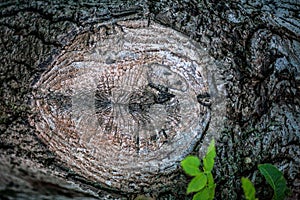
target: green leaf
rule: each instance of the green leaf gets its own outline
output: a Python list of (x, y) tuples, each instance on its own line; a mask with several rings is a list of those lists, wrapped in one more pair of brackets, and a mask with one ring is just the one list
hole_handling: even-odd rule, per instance
[(215, 189), (215, 185), (212, 173), (210, 172), (205, 174), (207, 175), (207, 185), (210, 191), (210, 199), (214, 199)]
[(210, 151), (215, 151), (215, 143), (214, 139), (212, 139), (208, 148), (207, 153), (212, 152)]
[(208, 188), (207, 187), (205, 188), (194, 195), (192, 200), (210, 200), (210, 192)]
[(210, 144), (207, 151), (206, 155), (203, 159), (204, 170), (205, 172), (209, 172), (212, 171), (214, 164), (214, 159), (216, 156), (215, 144), (214, 139), (213, 139)]
[(286, 185), (286, 181), (281, 171), (279, 171), (276, 167), (271, 164), (259, 164), (258, 167), (259, 170), (263, 175), (266, 179), (269, 184), (270, 184), (274, 191), (273, 200), (284, 200), (284, 199), (286, 196), (287, 191), (289, 190)]
[(203, 167), (205, 172), (209, 172), (212, 171), (214, 164), (215, 152), (211, 151), (212, 152), (207, 153), (205, 157), (203, 159), (203, 163), (204, 167)]
[(246, 198), (246, 200), (257, 200), (257, 198), (255, 198), (255, 192), (256, 192), (254, 187), (250, 180), (247, 178), (242, 177), (241, 179), (243, 191), (244, 191), (244, 194)]
[(191, 180), (192, 181), (188, 184), (187, 193), (188, 194), (193, 192), (197, 192), (205, 187), (207, 183), (207, 176), (203, 173), (201, 173), (199, 174)]
[(214, 181), (213, 176), (211, 172), (207, 172), (209, 173), (206, 173), (208, 181), (207, 180), (208, 186), (213, 186), (214, 185)]
[(200, 169), (199, 171), (200, 161), (198, 157), (194, 156), (188, 156), (183, 160), (181, 161), (181, 165), (186, 174), (190, 175), (191, 176), (196, 176), (200, 174), (201, 173)]
[(208, 187), (210, 194), (209, 193), (210, 200), (213, 200), (214, 198), (216, 185), (215, 184), (211, 186), (208, 186)]

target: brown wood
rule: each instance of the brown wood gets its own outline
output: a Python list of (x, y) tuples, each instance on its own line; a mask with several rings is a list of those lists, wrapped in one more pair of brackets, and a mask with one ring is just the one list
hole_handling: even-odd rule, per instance
[[(35, 125), (31, 120), (35, 114), (31, 106), (33, 98), (33, 86), (39, 81), (41, 76), (62, 52), (73, 44), (76, 37), (84, 33), (98, 33), (97, 25), (109, 26), (112, 22), (146, 19), (161, 24), (178, 31), (195, 41), (195, 45), (205, 49), (214, 59), (217, 67), (207, 68), (207, 78), (209, 85), (211, 117), (209, 126), (196, 149), (202, 157), (210, 138), (216, 138), (217, 159), (214, 174), (217, 184), (216, 199), (242, 199), (240, 180), (242, 176), (251, 178), (257, 188), (257, 197), (270, 199), (272, 195), (269, 188), (257, 170), (257, 163), (270, 163), (275, 165), (283, 172), (293, 193), (290, 199), (299, 199), (300, 133), (300, 110), (299, 106), (300, 86), (300, 29), (299, 14), (300, 6), (297, 0), (275, 1), (263, 3), (267, 1), (232, 1), (228, 2), (211, 0), (199, 1), (101, 1), (102, 3), (67, 2), (49, 1), (33, 1), (29, 3), (14, 1), (0, 2), (0, 84), (0, 199), (134, 199), (138, 194), (158, 199), (185, 199), (185, 189), (188, 178), (182, 173), (175, 172), (177, 180), (163, 189), (145, 192), (139, 191), (128, 193), (108, 187), (73, 170), (51, 148), (47, 147), (47, 142), (41, 141)], [(208, 102), (200, 95), (198, 101)], [(164, 184), (164, 180), (157, 176), (157, 180)]]

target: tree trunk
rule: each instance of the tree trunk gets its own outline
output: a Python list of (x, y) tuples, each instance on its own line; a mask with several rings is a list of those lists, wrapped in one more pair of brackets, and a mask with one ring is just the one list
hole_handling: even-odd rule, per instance
[(138, 191), (126, 193), (104, 186), (74, 171), (47, 146), (38, 136), (36, 128), (29, 119), (34, 114), (30, 105), (32, 100), (33, 86), (62, 51), (67, 50), (79, 34), (93, 32), (98, 24), (106, 25), (127, 20), (148, 20), (169, 27), (186, 35), (207, 51), (215, 59), (216, 67), (207, 69), (210, 73), (208, 80), (212, 100), (210, 122), (204, 136), (198, 142), (199, 155), (203, 156), (210, 138), (216, 138), (217, 158), (213, 173), (216, 181), (216, 199), (242, 199), (241, 177), (249, 177), (254, 183), (257, 189), (257, 196), (261, 199), (272, 199), (272, 191), (258, 172), (257, 165), (261, 163), (270, 163), (275, 165), (283, 172), (292, 191), (291, 199), (299, 199), (300, 169), (300, 100), (300, 5), (297, 0), (277, 1), (216, 1), (212, 0), (170, 1), (159, 0), (155, 1), (126, 1), (76, 2), (68, 1), (64, 2), (50, 1), (11, 1), (0, 3), (0, 46), (1, 52), (0, 77), (1, 83), (0, 98), (0, 199), (133, 199), (140, 195), (151, 196), (156, 199), (188, 199), (192, 196), (185, 196), (185, 187), (189, 178), (180, 173), (175, 176), (179, 179), (173, 180), (171, 186), (159, 191)]

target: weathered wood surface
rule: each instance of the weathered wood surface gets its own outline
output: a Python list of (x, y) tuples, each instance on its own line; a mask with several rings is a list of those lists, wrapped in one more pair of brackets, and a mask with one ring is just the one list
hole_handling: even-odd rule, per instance
[(148, 20), (129, 20), (110, 25), (97, 24), (97, 32), (80, 34), (51, 64), (48, 69), (33, 86), (31, 107), (34, 114), (30, 121), (37, 130), (37, 136), (71, 169), (89, 179), (123, 192), (149, 191), (165, 188), (175, 179), (179, 164), (187, 155), (191, 153), (196, 144), (204, 135), (210, 119), (209, 102), (203, 102), (209, 91), (205, 70), (206, 66), (215, 67), (211, 57), (205, 50), (196, 48), (190, 40), (172, 29), (163, 26)]
[[(210, 127), (207, 132), (207, 137), (201, 141), (200, 155), (210, 137), (217, 136), (217, 161), (214, 170), (217, 186), (216, 199), (241, 199), (240, 177), (249, 176), (255, 182), (260, 198), (271, 199), (270, 192), (262, 178), (257, 172), (257, 163), (272, 163), (279, 167), (284, 173), (293, 192), (291, 199), (299, 199), (300, 133), (300, 111), (299, 107), (300, 85), (300, 10), (299, 1), (233, 1), (229, 3), (224, 1), (162, 1), (128, 1), (124, 2), (114, 1), (104, 1), (100, 3), (45, 1), (32, 1), (28, 2), (10, 1), (0, 3), (0, 60), (0, 98), (0, 199), (109, 199), (118, 198), (128, 199), (133, 198), (138, 194), (126, 194), (111, 190), (88, 180), (69, 170), (36, 136), (35, 126), (30, 126), (28, 118), (31, 112), (29, 104), (32, 95), (31, 84), (43, 73), (54, 57), (80, 33), (92, 30), (94, 24), (130, 19), (149, 18), (184, 33), (204, 47), (219, 62), (218, 69), (214, 69), (223, 76), (227, 91), (225, 117), (216, 115), (212, 116)], [(184, 177), (182, 174), (174, 187), (158, 192), (154, 191), (150, 194), (157, 199), (180, 199), (184, 197)], [(211, 109), (223, 111), (223, 102), (215, 101)], [(218, 128), (218, 134), (213, 132)]]

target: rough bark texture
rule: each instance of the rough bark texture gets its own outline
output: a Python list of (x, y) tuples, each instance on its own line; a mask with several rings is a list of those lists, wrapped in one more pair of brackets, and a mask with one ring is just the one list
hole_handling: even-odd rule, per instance
[[(299, 106), (300, 86), (300, 5), (298, 0), (274, 1), (215, 1), (211, 0), (199, 1), (101, 1), (102, 3), (48, 1), (11, 2), (0, 3), (0, 64), (0, 113), (0, 198), (5, 199), (133, 199), (138, 194), (125, 194), (102, 187), (96, 183), (85, 179), (67, 168), (35, 136), (35, 128), (29, 125), (28, 116), (31, 112), (28, 106), (31, 96), (31, 85), (41, 74), (57, 54), (79, 34), (84, 31), (93, 31), (94, 24), (130, 19), (149, 18), (186, 34), (206, 48), (214, 58), (219, 61), (219, 71), (223, 76), (227, 91), (226, 102), (226, 119), (214, 117), (212, 123), (221, 120), (222, 129), (217, 135), (216, 147), (218, 156), (214, 170), (217, 186), (215, 199), (242, 199), (241, 176), (247, 176), (255, 183), (260, 199), (271, 199), (272, 193), (257, 170), (257, 163), (273, 163), (283, 172), (293, 193), (292, 199), (299, 199), (300, 171), (300, 110)], [(150, 195), (158, 199), (184, 199), (185, 179), (180, 175), (178, 185), (174, 184), (174, 188), (158, 193), (154, 191)], [(215, 130), (209, 129), (210, 134)], [(204, 148), (206, 142), (202, 141)]]

